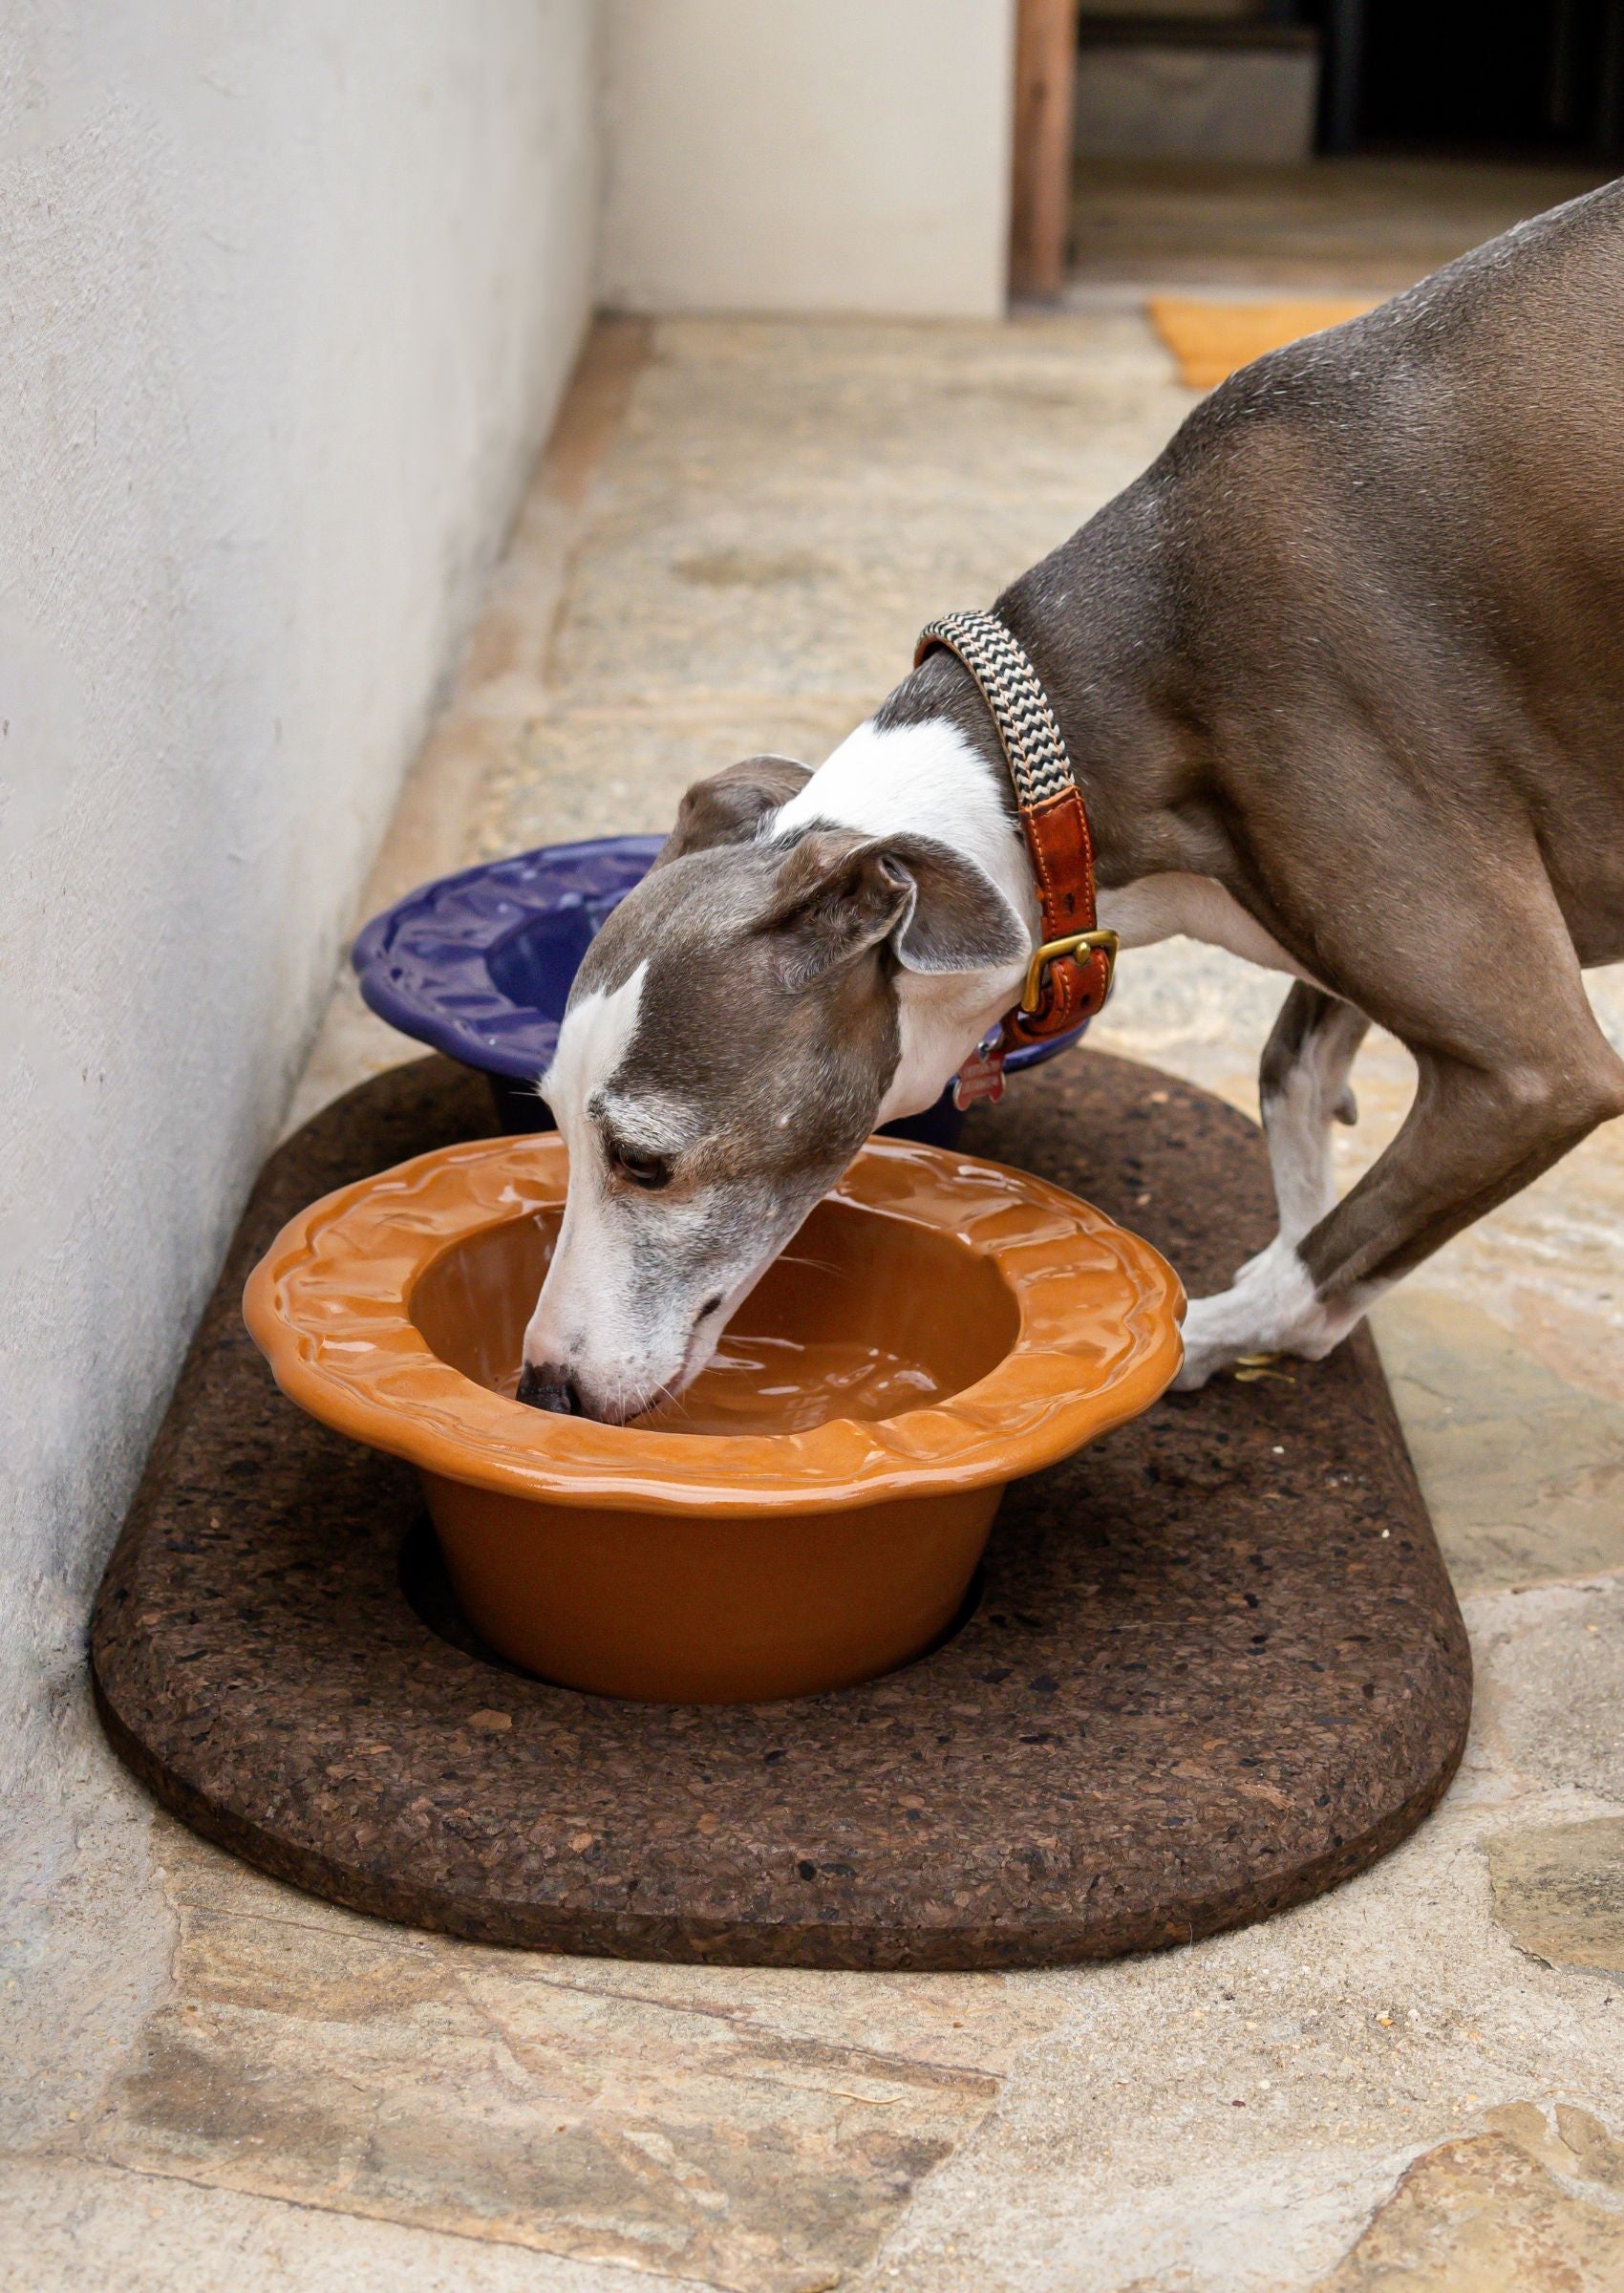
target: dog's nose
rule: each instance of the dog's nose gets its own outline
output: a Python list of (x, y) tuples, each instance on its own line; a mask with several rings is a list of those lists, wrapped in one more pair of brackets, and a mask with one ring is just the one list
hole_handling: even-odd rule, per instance
[(557, 1363), (527, 1363), (524, 1366), (515, 1396), (519, 1402), (537, 1408), (558, 1414), (585, 1414), (579, 1388), (567, 1369)]

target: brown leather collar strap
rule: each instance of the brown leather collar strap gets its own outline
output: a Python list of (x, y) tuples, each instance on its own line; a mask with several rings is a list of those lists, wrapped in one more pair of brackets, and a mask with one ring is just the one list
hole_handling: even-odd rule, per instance
[(954, 654), (972, 677), (991, 714), (1009, 767), (1038, 889), (1042, 939), (1032, 959), (1020, 1002), (1003, 1020), (1004, 1047), (1039, 1042), (1075, 1027), (1100, 1009), (1110, 993), (1117, 949), (1116, 933), (1098, 928), (1093, 846), (1087, 816), (1058, 725), (1040, 679), (1024, 651), (1003, 623), (988, 612), (953, 612), (927, 624), (917, 643), (915, 667), (938, 647)]

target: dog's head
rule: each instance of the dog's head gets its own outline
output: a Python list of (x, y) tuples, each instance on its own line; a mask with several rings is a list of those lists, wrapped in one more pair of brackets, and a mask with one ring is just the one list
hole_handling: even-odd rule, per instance
[(525, 1337), (522, 1399), (617, 1424), (682, 1389), (709, 1360), (729, 1316), (880, 1122), (931, 1104), (1019, 975), (1030, 937), (1003, 892), (972, 863), (922, 836), (873, 838), (817, 823), (778, 833), (774, 818), (809, 778), (804, 766), (760, 757), (695, 785), (651, 873), (613, 911), (585, 955), (542, 1089), (569, 1148), (569, 1191), (558, 1246)]

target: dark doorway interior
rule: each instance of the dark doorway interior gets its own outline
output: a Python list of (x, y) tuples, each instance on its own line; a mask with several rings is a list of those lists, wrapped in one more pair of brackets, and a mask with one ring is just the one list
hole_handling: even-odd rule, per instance
[(1324, 145), (1330, 149), (1609, 161), (1624, 159), (1624, 0), (1317, 0), (1303, 12), (1318, 20), (1325, 45)]

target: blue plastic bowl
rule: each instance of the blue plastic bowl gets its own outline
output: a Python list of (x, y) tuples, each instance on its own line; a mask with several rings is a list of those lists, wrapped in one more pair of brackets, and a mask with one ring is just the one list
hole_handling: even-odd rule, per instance
[[(554, 846), (470, 868), (419, 888), (365, 926), (353, 945), (353, 960), (365, 1002), (388, 1023), (489, 1077), (501, 1125), (509, 1132), (552, 1128), (552, 1116), (535, 1087), (551, 1060), (571, 983), (588, 944), (613, 908), (646, 873), (665, 840), (660, 836), (628, 836)], [(949, 1147), (957, 1146), (965, 1118), (953, 1107), (951, 1088), (925, 1113), (887, 1126), (892, 1133)], [(1012, 1073), (1041, 1063), (1079, 1039), (1085, 1025), (1039, 1047), (1016, 1050), (1006, 1062)]]

